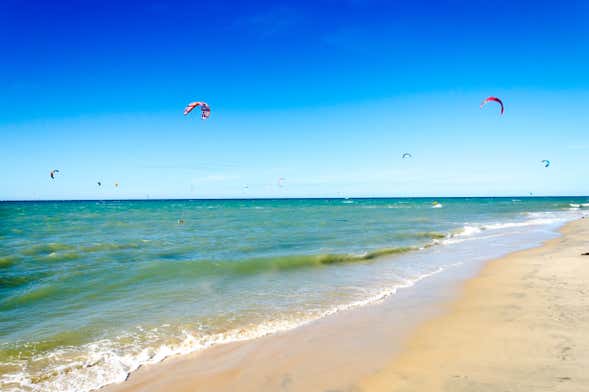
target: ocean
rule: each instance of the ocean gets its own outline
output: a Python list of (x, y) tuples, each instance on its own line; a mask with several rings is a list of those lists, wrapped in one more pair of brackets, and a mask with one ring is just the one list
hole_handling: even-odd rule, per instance
[[(556, 228), (589, 212), (589, 197), (525, 197), (517, 198), (447, 198), (220, 200), (72, 201), (0, 202), (0, 391), (89, 391), (124, 380), (141, 365), (158, 362), (170, 356), (198, 351), (214, 345), (255, 338), (293, 328), (347, 309), (373, 304), (436, 274), (449, 273), (475, 260), (497, 255), (487, 250), (500, 248), (503, 253), (529, 246), (554, 236)], [(461, 250), (456, 258), (447, 256), (451, 250)]]

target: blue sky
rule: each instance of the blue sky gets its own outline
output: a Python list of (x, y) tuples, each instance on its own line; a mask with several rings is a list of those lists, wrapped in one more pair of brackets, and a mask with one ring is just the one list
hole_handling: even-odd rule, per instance
[[(530, 1), (508, 2), (476, 1), (413, 2), (342, 0), (244, 2), (86, 1), (32, 1), (6, 0), (0, 3), (0, 136), (0, 154), (4, 170), (0, 188), (0, 199), (52, 199), (193, 197), (443, 196), (466, 195), (588, 195), (589, 188), (589, 3), (582, 1)], [(206, 100), (212, 107), (212, 116), (206, 123), (196, 116), (182, 117), (183, 106), (194, 100)], [(500, 96), (507, 105), (503, 118), (492, 103), (481, 111), (478, 104), (488, 95)], [(56, 167), (62, 171), (54, 182), (47, 174)], [(539, 162), (544, 158), (553, 162), (546, 170)], [(412, 159), (399, 159), (406, 150), (414, 155)], [(285, 177), (282, 188), (276, 182)]]

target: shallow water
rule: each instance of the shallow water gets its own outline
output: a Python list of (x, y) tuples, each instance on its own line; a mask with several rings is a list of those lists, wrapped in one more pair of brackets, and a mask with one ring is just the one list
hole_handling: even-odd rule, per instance
[[(0, 390), (87, 391), (122, 380), (141, 364), (157, 362), (170, 355), (190, 352), (220, 343), (251, 338), (294, 327), (339, 311), (377, 301), (407, 286), (461, 263), (493, 246), (518, 247), (503, 239), (521, 235), (523, 241), (536, 241), (555, 227), (584, 213), (589, 198), (470, 198), (434, 199), (363, 199), (163, 201), (0, 202)], [(445, 250), (469, 243), (459, 260), (443, 257)], [(414, 257), (427, 248), (427, 257)]]

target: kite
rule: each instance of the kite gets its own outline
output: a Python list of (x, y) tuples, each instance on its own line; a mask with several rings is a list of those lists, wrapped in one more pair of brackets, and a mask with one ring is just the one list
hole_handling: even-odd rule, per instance
[(193, 103), (188, 104), (184, 110), (184, 114), (185, 116), (189, 114), (193, 109), (200, 106), (201, 110), (201, 119), (204, 120), (208, 119), (210, 115), (211, 111), (211, 110), (208, 104), (204, 102), (191, 102)]
[(490, 96), (483, 101), (480, 106), (482, 109), (488, 102), (493, 101), (499, 103), (501, 108), (500, 113), (502, 116), (504, 112), (504, 107), (503, 103), (500, 99), (496, 97)]

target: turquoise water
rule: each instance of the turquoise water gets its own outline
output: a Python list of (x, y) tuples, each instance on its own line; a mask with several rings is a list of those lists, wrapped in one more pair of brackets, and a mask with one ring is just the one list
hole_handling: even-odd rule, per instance
[(491, 245), (498, 237), (538, 230), (548, 230), (589, 210), (589, 198), (557, 198), (466, 198), (436, 199), (399, 199), (225, 200), (18, 202), (0, 202), (0, 389), (10, 391), (89, 391), (110, 383), (122, 381), (141, 364), (158, 362), (168, 356), (195, 351), (215, 344), (258, 337), (268, 333), (286, 330), (348, 308), (372, 303), (416, 282), (453, 266), (433, 256), (417, 262), (408, 255), (459, 246), (469, 240)]

